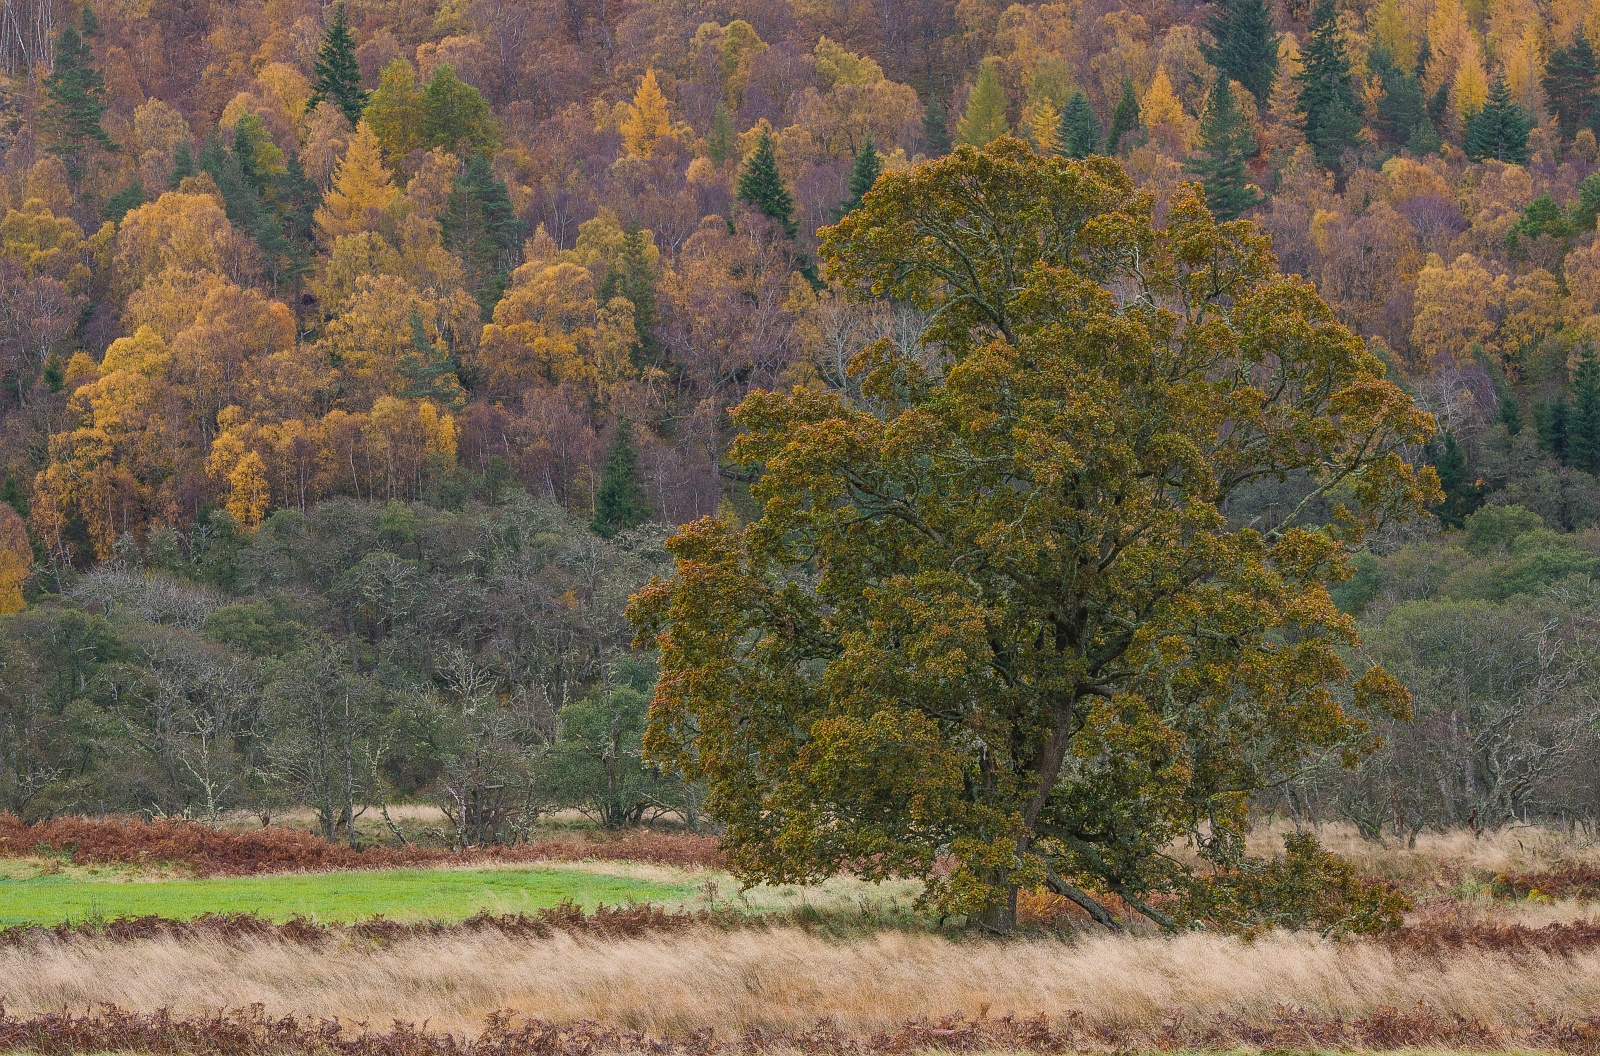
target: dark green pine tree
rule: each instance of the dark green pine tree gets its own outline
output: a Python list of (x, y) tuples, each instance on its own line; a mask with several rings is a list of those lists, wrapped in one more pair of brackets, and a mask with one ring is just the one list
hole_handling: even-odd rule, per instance
[(1253, 96), (1254, 104), (1259, 108), (1266, 105), (1276, 76), (1280, 36), (1275, 29), (1268, 0), (1219, 0), (1205, 25), (1215, 42), (1202, 45), (1205, 58), (1228, 78), (1238, 82)]
[(1576, 231), (1587, 232), (1595, 230), (1600, 216), (1600, 172), (1595, 172), (1584, 178), (1578, 185), (1578, 199), (1572, 210), (1572, 225)]
[(1566, 418), (1566, 441), (1564, 453), (1566, 464), (1593, 473), (1600, 472), (1600, 362), (1593, 347), (1585, 345), (1571, 385), (1571, 402)]
[(1098, 124), (1087, 96), (1080, 90), (1076, 90), (1069, 99), (1062, 112), (1058, 128), (1058, 150), (1063, 156), (1076, 159), (1086, 158), (1095, 153), (1098, 145)]
[(100, 30), (97, 16), (91, 4), (86, 0), (81, 9), (80, 21), (81, 33), (84, 38), (99, 36)]
[(1377, 104), (1373, 129), (1384, 142), (1410, 149), (1419, 154), (1431, 153), (1438, 149), (1437, 135), (1427, 114), (1427, 101), (1419, 79), (1414, 75), (1395, 66), (1387, 50), (1380, 42), (1373, 45), (1369, 57), (1369, 66), (1383, 87), (1383, 93)]
[(737, 144), (732, 122), (725, 106), (720, 100), (716, 105), (711, 124), (706, 137), (706, 147), (708, 156), (713, 163), (719, 167), (735, 155)]
[(931, 84), (924, 110), (922, 125), (923, 153), (930, 158), (941, 157), (949, 153), (952, 143), (948, 123), (948, 113)]
[(1594, 127), (1597, 110), (1600, 106), (1600, 62), (1585, 34), (1580, 31), (1571, 44), (1551, 50), (1541, 81), (1548, 109), (1556, 116), (1558, 132), (1563, 139), (1570, 141), (1581, 127)]
[(656, 276), (646, 251), (646, 238), (637, 222), (631, 222), (625, 230), (618, 265), (617, 292), (632, 304), (636, 337), (635, 358), (638, 365), (655, 364), (661, 359), (658, 334), (659, 314), (656, 290)]
[(1462, 528), (1466, 517), (1483, 504), (1483, 485), (1468, 463), (1453, 434), (1446, 432), (1439, 445), (1435, 458), (1435, 466), (1445, 498), (1433, 511), (1447, 527)]
[(1253, 135), (1226, 76), (1219, 76), (1208, 97), (1201, 121), (1201, 148), (1187, 163), (1186, 170), (1200, 178), (1205, 190), (1208, 209), (1220, 220), (1233, 220), (1260, 200), (1259, 191), (1249, 183), (1246, 162), (1256, 151)]
[(1496, 70), (1484, 107), (1468, 120), (1463, 144), (1466, 155), (1474, 161), (1493, 160), (1524, 165), (1529, 161), (1528, 136), (1532, 123), (1526, 111), (1512, 96), (1502, 71)]
[(176, 190), (183, 179), (196, 175), (197, 171), (192, 146), (186, 136), (179, 142), (175, 151), (173, 171), (169, 179), (169, 189)]
[(312, 93), (307, 102), (307, 110), (313, 109), (323, 101), (331, 102), (343, 112), (352, 125), (358, 122), (366, 105), (368, 93), (362, 88), (354, 36), (349, 26), (345, 4), (340, 0), (334, 6), (332, 18), (325, 33), (313, 66)]
[(1140, 110), (1131, 79), (1125, 76), (1122, 82), (1120, 98), (1113, 112), (1111, 126), (1106, 139), (1106, 154), (1114, 156), (1118, 155), (1124, 146), (1124, 140), (1128, 135), (1136, 133), (1140, 126)]
[(1513, 436), (1520, 434), (1523, 425), (1521, 413), (1514, 392), (1508, 384), (1498, 390), (1498, 416), (1500, 421), (1506, 428), (1508, 435)]
[(1560, 461), (1566, 461), (1569, 412), (1565, 392), (1558, 392), (1554, 398), (1547, 403), (1535, 404), (1535, 422), (1541, 446)]
[(1361, 108), (1354, 95), (1350, 66), (1337, 16), (1335, 0), (1317, 0), (1308, 29), (1306, 45), (1302, 53), (1302, 69), (1296, 78), (1298, 87), (1297, 112), (1301, 115), (1302, 127), (1319, 163), (1330, 169), (1337, 169), (1341, 155), (1353, 144), (1360, 129)]
[(41, 127), (50, 143), (47, 149), (61, 158), (75, 187), (83, 177), (88, 151), (94, 146), (113, 153), (119, 149), (100, 122), (105, 109), (103, 75), (94, 65), (92, 49), (72, 26), (67, 26), (56, 43), (54, 71), (43, 80), (47, 98), (41, 110)]
[(738, 180), (737, 198), (758, 212), (778, 223), (788, 237), (792, 239), (798, 234), (798, 225), (794, 215), (794, 198), (785, 183), (779, 170), (774, 139), (767, 130), (763, 129), (756, 148), (746, 160)]
[(102, 219), (118, 224), (128, 212), (144, 204), (147, 199), (143, 182), (136, 178), (131, 184), (107, 198), (101, 212)]
[(861, 206), (866, 193), (871, 190), (882, 172), (882, 161), (869, 134), (860, 150), (856, 152), (853, 165), (847, 181), (848, 197), (840, 201), (834, 211), (834, 219), (839, 219)]
[(1522, 217), (1514, 229), (1523, 237), (1536, 238), (1543, 234), (1562, 239), (1572, 237), (1575, 233), (1574, 225), (1567, 214), (1555, 201), (1548, 191), (1533, 199), (1524, 209)]
[(604, 538), (610, 538), (622, 531), (638, 526), (648, 520), (652, 512), (645, 500), (642, 475), (639, 465), (639, 456), (630, 424), (626, 418), (620, 418), (608, 449), (600, 488), (597, 495), (591, 529)]
[(293, 281), (297, 274), (303, 274), (310, 255), (297, 255), (286, 234), (282, 217), (269, 204), (268, 198), (273, 189), (271, 177), (258, 167), (253, 139), (241, 131), (245, 123), (242, 119), (236, 127), (232, 147), (227, 146), (215, 131), (208, 138), (200, 155), (199, 168), (211, 176), (222, 193), (225, 212), (234, 227), (246, 233), (257, 243), (270, 276), (275, 281)]
[(455, 368), (448, 355), (427, 338), (423, 317), (417, 305), (413, 302), (407, 315), (411, 347), (398, 359), (397, 370), (407, 383), (400, 394), (403, 398), (428, 400), (445, 409), (456, 412), (465, 404), (465, 395)]
[(445, 245), (463, 262), (468, 287), (478, 301), (483, 319), (488, 320), (504, 291), (506, 280), (523, 236), (525, 224), (516, 217), (505, 182), (494, 175), (488, 158), (479, 152), (469, 157), (462, 176), (453, 183), (442, 226)]

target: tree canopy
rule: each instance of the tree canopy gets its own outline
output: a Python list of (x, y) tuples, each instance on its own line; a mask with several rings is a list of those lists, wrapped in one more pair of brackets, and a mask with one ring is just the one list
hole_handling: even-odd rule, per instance
[[(1366, 721), (1406, 712), (1407, 691), (1378, 666), (1352, 672), (1345, 658), (1355, 626), (1332, 605), (1325, 583), (1348, 574), (1347, 557), (1376, 526), (1438, 501), (1437, 476), (1406, 463), (1402, 452), (1431, 439), (1432, 424), (1304, 281), (1275, 273), (1266, 238), (1243, 222), (1217, 225), (1190, 184), (1158, 226), (1151, 202), (1109, 158), (1067, 162), (1009, 138), (882, 178), (868, 203), (825, 232), (821, 252), (835, 279), (860, 297), (892, 297), (933, 313), (915, 348), (878, 340), (854, 358), (861, 399), (833, 390), (753, 391), (737, 410), (732, 460), (756, 471), (757, 519), (702, 518), (669, 541), (677, 572), (635, 596), (640, 643), (660, 646), (661, 670), (645, 744), (655, 758), (706, 782), (733, 869), (746, 879), (795, 883), (845, 870), (926, 878), (934, 905), (1009, 930), (1018, 887), (1045, 884), (1110, 923), (1100, 896), (1113, 892), (1161, 924), (1178, 923), (1148, 900), (1193, 881), (1162, 848), (1187, 832), (1215, 863), (1238, 862), (1250, 792), (1282, 782), (1318, 752), (1362, 753)], [(1236, 526), (1223, 510), (1230, 498), (1262, 479), (1301, 480), (1302, 496), (1270, 522)], [(1320, 523), (1303, 515), (1319, 502), (1334, 512)]]

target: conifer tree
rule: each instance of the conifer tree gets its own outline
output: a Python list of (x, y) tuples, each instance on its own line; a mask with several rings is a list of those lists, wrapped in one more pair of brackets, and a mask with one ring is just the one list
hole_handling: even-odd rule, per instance
[(1141, 127), (1140, 109), (1131, 78), (1124, 76), (1122, 84), (1121, 95), (1113, 113), (1112, 122), (1106, 141), (1106, 153), (1115, 157), (1120, 153), (1124, 145), (1124, 138)]
[(1523, 423), (1520, 409), (1512, 387), (1508, 384), (1500, 387), (1498, 394), (1498, 415), (1500, 422), (1505, 426), (1509, 436), (1515, 436), (1521, 433)]
[(618, 260), (618, 292), (632, 304), (636, 341), (636, 358), (640, 364), (655, 363), (659, 358), (659, 343), (657, 332), (659, 317), (655, 285), (656, 276), (646, 251), (646, 235), (637, 222), (631, 222), (624, 232), (621, 253)]
[(706, 136), (707, 155), (716, 166), (721, 166), (734, 156), (736, 149), (736, 139), (731, 119), (723, 102), (719, 100), (716, 105), (711, 124)]
[(798, 234), (798, 225), (794, 215), (795, 202), (779, 170), (775, 142), (769, 131), (763, 128), (756, 148), (746, 160), (738, 181), (737, 198), (778, 224), (791, 240)]
[(981, 148), (1009, 132), (1010, 127), (1006, 119), (1006, 98), (994, 60), (986, 59), (982, 64), (957, 130), (957, 143)]
[(184, 179), (193, 176), (197, 173), (193, 148), (186, 136), (177, 145), (174, 155), (174, 162), (173, 171), (169, 179), (169, 189), (176, 190)]
[(1078, 159), (1086, 158), (1095, 152), (1098, 145), (1098, 125), (1091, 105), (1085, 94), (1080, 89), (1071, 96), (1062, 112), (1058, 137), (1059, 149), (1063, 156)]
[(1578, 199), (1572, 210), (1572, 224), (1576, 231), (1583, 232), (1594, 231), (1600, 218), (1600, 172), (1595, 172), (1584, 178), (1578, 185)]
[(1053, 155), (1061, 155), (1060, 126), (1061, 114), (1047, 96), (1033, 103), (1027, 119), (1027, 130), (1036, 150), (1042, 154)]
[(313, 65), (312, 92), (306, 103), (307, 111), (313, 110), (320, 102), (328, 101), (340, 109), (353, 126), (359, 121), (367, 101), (367, 92), (362, 88), (354, 36), (350, 29), (344, 0), (338, 0)]
[(1549, 110), (1556, 116), (1559, 135), (1565, 140), (1571, 140), (1582, 127), (1594, 128), (1597, 108), (1600, 104), (1600, 63), (1585, 33), (1579, 31), (1571, 44), (1553, 49), (1546, 62), (1541, 84)]
[(412, 302), (406, 318), (410, 329), (410, 348), (400, 356), (396, 369), (407, 382), (400, 394), (404, 399), (428, 399), (444, 409), (458, 412), (465, 402), (465, 395), (454, 366), (446, 353), (427, 337), (423, 317), (417, 305)]
[(1275, 30), (1268, 0), (1219, 0), (1205, 27), (1216, 41), (1202, 46), (1204, 57), (1225, 76), (1239, 83), (1252, 95), (1254, 104), (1258, 109), (1266, 105), (1274, 83), (1278, 60), (1279, 35)]
[(924, 109), (922, 124), (922, 139), (925, 155), (930, 158), (941, 157), (949, 153), (952, 144), (948, 126), (948, 113), (930, 84), (927, 102)]
[(1308, 30), (1306, 45), (1301, 55), (1302, 69), (1296, 80), (1299, 90), (1297, 108), (1302, 120), (1302, 127), (1319, 163), (1330, 169), (1337, 168), (1343, 151), (1353, 144), (1360, 129), (1360, 108), (1352, 87), (1351, 70), (1338, 20), (1334, 0), (1317, 0)]
[(1581, 354), (1578, 367), (1573, 377), (1571, 402), (1566, 418), (1566, 438), (1564, 460), (1568, 465), (1593, 473), (1600, 472), (1600, 362), (1593, 347), (1586, 345)]
[(1419, 154), (1430, 153), (1438, 148), (1437, 136), (1427, 114), (1426, 98), (1419, 79), (1413, 74), (1396, 66), (1384, 45), (1378, 41), (1369, 54), (1369, 66), (1382, 85), (1383, 93), (1377, 102), (1374, 130), (1384, 141), (1399, 146), (1405, 146)]
[(1541, 445), (1559, 460), (1565, 462), (1567, 449), (1569, 412), (1565, 392), (1558, 392), (1548, 403), (1536, 404), (1535, 409), (1535, 421)]
[(525, 226), (515, 215), (506, 184), (493, 173), (488, 159), (483, 153), (474, 153), (468, 158), (463, 174), (453, 182), (442, 227), (445, 245), (461, 259), (467, 274), (467, 286), (475, 295), (485, 320), (489, 319), (504, 290), (511, 263), (521, 242)]
[(92, 4), (85, 0), (81, 10), (80, 19), (81, 35), (86, 38), (100, 35), (100, 28), (97, 15), (93, 8)]
[(882, 171), (882, 161), (869, 134), (860, 150), (856, 152), (854, 162), (847, 183), (848, 197), (840, 201), (834, 210), (835, 219), (841, 218), (861, 206), (865, 195), (873, 187)]
[(644, 498), (643, 480), (639, 465), (639, 457), (629, 420), (620, 417), (608, 450), (591, 526), (592, 530), (606, 539), (644, 523), (652, 513)]
[(1502, 71), (1497, 71), (1483, 107), (1468, 120), (1464, 144), (1465, 154), (1474, 161), (1491, 160), (1525, 165), (1529, 159), (1528, 140), (1531, 122), (1526, 110), (1513, 99)]
[(93, 64), (93, 50), (72, 26), (67, 26), (56, 43), (54, 70), (43, 80), (47, 98), (40, 114), (42, 129), (51, 142), (48, 151), (61, 157), (75, 186), (83, 178), (87, 151), (95, 146), (112, 153), (120, 149), (102, 126), (101, 119), (105, 109), (103, 75)]
[(1260, 194), (1248, 181), (1246, 160), (1256, 152), (1252, 130), (1238, 106), (1237, 99), (1227, 76), (1219, 76), (1209, 96), (1201, 121), (1201, 148), (1186, 165), (1187, 170), (1200, 178), (1204, 188), (1208, 207), (1218, 219), (1232, 220), (1259, 201)]
[(1435, 457), (1435, 467), (1445, 499), (1433, 511), (1447, 527), (1462, 528), (1466, 517), (1476, 510), (1483, 502), (1483, 486), (1468, 463), (1453, 434), (1447, 431), (1438, 446), (1438, 451)]

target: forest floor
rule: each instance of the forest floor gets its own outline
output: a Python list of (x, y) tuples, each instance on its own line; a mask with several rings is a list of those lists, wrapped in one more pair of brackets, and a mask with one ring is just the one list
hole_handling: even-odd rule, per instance
[[(1023, 900), (1028, 934), (1004, 943), (945, 928), (915, 910), (916, 884), (872, 885), (844, 878), (816, 887), (740, 888), (701, 838), (668, 832), (614, 839), (568, 830), (516, 855), (398, 854), (323, 850), (299, 835), (196, 832), (180, 826), (30, 829), (0, 820), (0, 920), (58, 924), (0, 929), (0, 1051), (396, 1054), (400, 1056), (576, 1056), (598, 1052), (903, 1053), (934, 1049), (1002, 1052), (1451, 1050), (1600, 1053), (1600, 847), (1584, 835), (1529, 829), (1421, 836), (1414, 846), (1379, 845), (1330, 826), (1323, 840), (1369, 873), (1404, 885), (1418, 905), (1399, 932), (1365, 939), (1276, 932), (1248, 940), (1213, 934), (1103, 934), (1044, 897)], [(1258, 852), (1270, 851), (1283, 826), (1260, 826)]]

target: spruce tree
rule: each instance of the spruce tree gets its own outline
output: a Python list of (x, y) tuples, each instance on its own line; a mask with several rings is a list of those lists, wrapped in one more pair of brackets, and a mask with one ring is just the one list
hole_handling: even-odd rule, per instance
[(718, 168), (733, 157), (737, 148), (736, 139), (731, 119), (723, 102), (718, 100), (706, 138), (706, 146), (708, 157)]
[(1246, 159), (1256, 152), (1252, 132), (1239, 106), (1227, 76), (1219, 76), (1208, 98), (1201, 122), (1201, 149), (1187, 162), (1186, 169), (1200, 178), (1205, 190), (1208, 208), (1220, 220), (1232, 220), (1259, 201), (1259, 193), (1248, 181)]
[(1440, 442), (1435, 458), (1435, 467), (1445, 499), (1433, 510), (1446, 527), (1459, 528), (1464, 525), (1465, 518), (1483, 504), (1483, 488), (1452, 433), (1446, 432)]
[(81, 35), (86, 38), (97, 36), (101, 33), (97, 15), (90, 3), (86, 0), (82, 6), (80, 18)]
[(169, 189), (176, 190), (184, 179), (196, 175), (197, 171), (192, 146), (186, 136), (178, 144), (174, 154), (174, 164), (173, 171), (169, 179)]
[(484, 320), (489, 319), (504, 290), (509, 269), (523, 236), (525, 224), (516, 217), (505, 182), (494, 175), (487, 157), (475, 152), (468, 160), (463, 173), (452, 185), (442, 226), (445, 245), (464, 263), (468, 288), (475, 294)]
[(657, 362), (659, 358), (659, 343), (657, 332), (659, 317), (655, 285), (656, 276), (646, 252), (646, 241), (644, 233), (637, 222), (631, 222), (624, 232), (622, 250), (618, 262), (618, 292), (632, 304), (636, 341), (636, 359), (640, 365)]
[(1258, 109), (1266, 105), (1276, 76), (1280, 35), (1275, 30), (1268, 0), (1219, 0), (1205, 26), (1216, 42), (1202, 45), (1205, 58), (1220, 71), (1224, 79), (1231, 78), (1250, 92)]
[(1140, 126), (1140, 109), (1131, 79), (1125, 76), (1122, 83), (1121, 95), (1113, 113), (1112, 122), (1106, 141), (1106, 153), (1115, 156), (1119, 154), (1123, 146), (1123, 141), (1126, 136), (1137, 131)]
[(882, 161), (869, 134), (856, 156), (847, 183), (848, 197), (840, 201), (834, 211), (835, 219), (841, 218), (861, 206), (866, 193), (872, 189), (882, 171)]
[(1080, 159), (1086, 158), (1095, 152), (1098, 145), (1098, 125), (1091, 105), (1086, 96), (1080, 89), (1071, 96), (1062, 113), (1058, 138), (1062, 155), (1069, 158)]
[(1468, 120), (1464, 142), (1465, 154), (1474, 161), (1492, 160), (1523, 165), (1529, 161), (1528, 136), (1532, 123), (1525, 109), (1513, 99), (1502, 71), (1496, 71), (1484, 106)]
[(922, 131), (923, 152), (929, 158), (941, 157), (949, 153), (952, 143), (948, 127), (948, 115), (935, 90), (930, 86), (927, 103), (924, 108)]
[(1330, 169), (1337, 169), (1342, 153), (1353, 144), (1360, 129), (1361, 108), (1353, 91), (1350, 65), (1345, 49), (1334, 0), (1317, 0), (1308, 30), (1306, 46), (1302, 53), (1302, 69), (1295, 79), (1299, 90), (1296, 108), (1302, 119), (1302, 127), (1319, 163)]
[(465, 404), (465, 396), (454, 366), (447, 354), (427, 338), (423, 316), (414, 301), (409, 308), (407, 320), (410, 331), (410, 348), (398, 359), (397, 370), (407, 383), (399, 395), (408, 399), (426, 399), (449, 411), (457, 411)]
[(1513, 436), (1520, 434), (1523, 424), (1520, 410), (1513, 390), (1510, 385), (1504, 385), (1498, 393), (1498, 416), (1500, 421), (1506, 428), (1508, 435)]
[(1584, 178), (1578, 185), (1578, 199), (1572, 210), (1572, 224), (1577, 232), (1590, 232), (1596, 230), (1597, 221), (1600, 217), (1600, 172), (1595, 172)]
[(1571, 385), (1571, 402), (1566, 418), (1566, 438), (1564, 460), (1568, 465), (1593, 473), (1600, 472), (1600, 362), (1593, 347), (1585, 345)]
[(1600, 62), (1585, 34), (1579, 31), (1572, 44), (1556, 48), (1550, 53), (1541, 82), (1548, 108), (1556, 116), (1559, 135), (1565, 140), (1571, 140), (1582, 127), (1594, 127), (1597, 108), (1600, 108)]
[[(1377, 104), (1373, 129), (1383, 141), (1396, 146), (1428, 145), (1430, 136), (1437, 138), (1427, 114), (1426, 98), (1419, 79), (1414, 75), (1395, 66), (1386, 48), (1380, 43), (1375, 43), (1369, 57), (1369, 65), (1383, 87), (1383, 93)], [(1432, 150), (1418, 150), (1417, 153), (1430, 153)], [(1431, 149), (1438, 149), (1436, 142)]]
[(353, 127), (359, 121), (367, 100), (367, 93), (362, 87), (355, 40), (349, 26), (344, 0), (340, 0), (334, 6), (332, 18), (325, 33), (313, 66), (312, 92), (306, 104), (308, 112), (325, 100), (340, 108)]
[(83, 177), (87, 151), (95, 145), (111, 153), (120, 149), (102, 126), (101, 119), (105, 109), (103, 75), (93, 64), (93, 50), (72, 26), (67, 26), (56, 43), (54, 71), (43, 80), (47, 98), (41, 110), (41, 126), (49, 141), (48, 151), (61, 157), (75, 187)]
[(1010, 127), (1006, 119), (1007, 102), (995, 62), (986, 59), (981, 66), (957, 130), (957, 142), (963, 145), (982, 147), (1009, 132)]
[(620, 417), (608, 450), (591, 526), (592, 530), (606, 539), (644, 523), (652, 515), (644, 497), (643, 480), (639, 465), (639, 457), (629, 420)]
[(796, 238), (799, 226), (794, 216), (795, 202), (779, 170), (775, 142), (769, 131), (763, 128), (756, 148), (746, 160), (738, 180), (737, 198), (778, 224), (789, 238)]
[(1563, 463), (1566, 457), (1568, 434), (1568, 408), (1565, 392), (1558, 392), (1549, 402), (1535, 405), (1535, 422), (1542, 447)]

